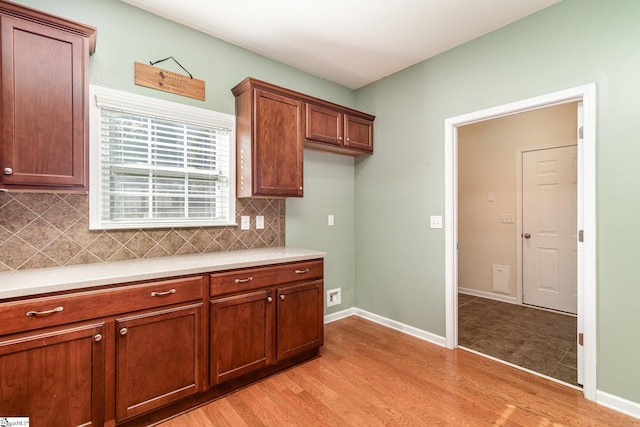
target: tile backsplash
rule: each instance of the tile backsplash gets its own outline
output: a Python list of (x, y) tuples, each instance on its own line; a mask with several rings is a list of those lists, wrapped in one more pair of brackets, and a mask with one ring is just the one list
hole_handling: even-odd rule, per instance
[[(31, 269), (66, 265), (83, 264), (130, 259), (135, 259), (252, 248), (285, 246), (285, 201), (281, 199), (237, 199), (236, 216), (239, 225), (241, 215), (251, 216), (251, 230), (240, 230), (240, 225), (233, 227), (215, 227), (101, 231), (89, 229), (89, 198), (87, 194), (29, 193), (12, 193), (0, 192), (0, 271)], [(264, 215), (264, 229), (255, 230), (255, 215)]]

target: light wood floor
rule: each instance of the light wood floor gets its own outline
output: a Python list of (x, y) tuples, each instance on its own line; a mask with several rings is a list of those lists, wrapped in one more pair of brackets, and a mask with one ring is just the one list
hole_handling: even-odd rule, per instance
[(600, 406), (583, 398), (581, 392), (460, 349), (448, 350), (354, 316), (326, 325), (324, 346), (321, 352), (321, 357), (284, 372), (162, 424), (162, 427), (248, 426), (550, 426), (640, 426), (640, 421)]

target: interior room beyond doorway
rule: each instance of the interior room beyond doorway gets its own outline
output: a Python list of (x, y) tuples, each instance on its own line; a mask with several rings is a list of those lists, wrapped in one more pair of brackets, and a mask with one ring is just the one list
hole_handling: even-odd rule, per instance
[[(513, 304), (521, 304), (522, 280), (517, 275), (521, 268), (517, 247), (523, 241), (517, 238), (518, 209), (519, 193), (517, 174), (519, 170), (518, 162), (523, 151), (563, 145), (576, 144), (578, 124), (577, 101), (506, 116), (458, 127), (458, 289), (460, 293)], [(458, 320), (459, 344), (465, 346), (462, 337), (468, 337), (473, 327), (468, 318)], [(575, 218), (577, 213), (575, 208), (569, 214)], [(543, 374), (550, 375), (547, 369)], [(570, 263), (574, 269), (576, 264)]]

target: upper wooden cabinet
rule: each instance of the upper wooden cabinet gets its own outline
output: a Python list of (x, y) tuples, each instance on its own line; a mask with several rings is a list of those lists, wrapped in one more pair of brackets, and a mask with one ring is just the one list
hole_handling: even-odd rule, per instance
[(272, 86), (246, 79), (232, 90), (236, 97), (237, 181), (237, 197), (303, 197), (303, 113), (301, 101)]
[(357, 156), (373, 152), (373, 116), (297, 92), (248, 77), (231, 90), (236, 97), (237, 181), (237, 197), (303, 197), (303, 147)]
[(88, 187), (88, 116), (87, 93), (89, 77), (88, 70), (88, 58), (95, 50), (96, 29), (8, 2), (0, 0), (0, 29), (1, 63), (0, 74), (2, 93), (2, 103), (0, 156), (1, 162), (0, 189), (65, 190), (86, 191)]
[(305, 103), (305, 147), (345, 154), (358, 155), (373, 153), (373, 117), (362, 113), (351, 112), (345, 109), (337, 109), (310, 103)]

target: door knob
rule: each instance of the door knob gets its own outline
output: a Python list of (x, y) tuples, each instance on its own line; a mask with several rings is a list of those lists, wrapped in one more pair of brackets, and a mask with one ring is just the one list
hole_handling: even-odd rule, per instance
[(524, 236), (525, 239), (529, 239), (531, 236), (531, 234), (529, 233), (525, 233)]

